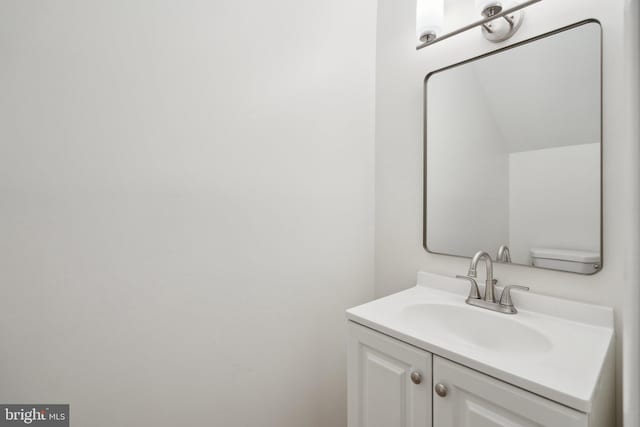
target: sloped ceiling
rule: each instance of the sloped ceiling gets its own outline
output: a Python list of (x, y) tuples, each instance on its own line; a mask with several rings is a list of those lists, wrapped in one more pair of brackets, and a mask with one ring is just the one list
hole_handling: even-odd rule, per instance
[(471, 69), (485, 94), (486, 103), (501, 133), (508, 153), (562, 146), (600, 142), (600, 116), (601, 112), (600, 89), (600, 28), (598, 24), (590, 23), (462, 66)]

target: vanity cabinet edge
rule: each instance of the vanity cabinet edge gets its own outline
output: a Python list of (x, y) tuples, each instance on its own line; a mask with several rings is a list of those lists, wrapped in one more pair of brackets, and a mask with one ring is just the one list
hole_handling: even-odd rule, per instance
[(611, 427), (616, 425), (616, 421), (615, 360), (615, 338), (612, 337), (606, 355), (598, 381), (592, 397), (592, 408), (589, 414), (589, 427)]

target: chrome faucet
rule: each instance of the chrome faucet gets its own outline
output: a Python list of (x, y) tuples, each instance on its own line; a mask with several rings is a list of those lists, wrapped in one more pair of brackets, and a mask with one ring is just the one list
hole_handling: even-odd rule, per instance
[(496, 262), (512, 263), (510, 253), (508, 246), (503, 244), (499, 248), (497, 253)]
[[(469, 295), (466, 300), (467, 304), (507, 314), (516, 314), (517, 311), (513, 304), (511, 297), (511, 289), (520, 289), (528, 291), (528, 287), (516, 285), (512, 285), (506, 286), (503, 290), (500, 298), (500, 302), (496, 302), (495, 293), (495, 286), (498, 282), (493, 277), (493, 263), (489, 254), (484, 251), (479, 251), (474, 256), (471, 261), (467, 275), (456, 275), (457, 278), (469, 280), (471, 284), (471, 289)], [(485, 289), (484, 298), (481, 299), (479, 289), (476, 281), (477, 275), (477, 265), (483, 257), (485, 259), (486, 273)]]

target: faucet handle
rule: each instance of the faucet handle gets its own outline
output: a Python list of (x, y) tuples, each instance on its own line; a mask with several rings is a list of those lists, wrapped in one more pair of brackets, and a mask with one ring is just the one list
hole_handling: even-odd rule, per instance
[(527, 291), (531, 290), (530, 289), (530, 288), (526, 286), (516, 285), (507, 285), (509, 286), (505, 286), (502, 292), (500, 300), (500, 305), (513, 307), (513, 304), (511, 296), (511, 290), (513, 289), (517, 289)]
[(468, 280), (471, 284), (471, 287), (468, 299), (480, 299), (480, 294), (478, 286), (476, 281), (475, 278), (469, 275), (456, 275), (456, 278)]

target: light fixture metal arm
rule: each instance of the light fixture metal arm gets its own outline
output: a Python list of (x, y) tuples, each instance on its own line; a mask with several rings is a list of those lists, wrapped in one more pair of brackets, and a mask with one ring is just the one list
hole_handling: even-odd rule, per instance
[[(502, 18), (509, 20), (508, 16), (527, 7), (539, 2), (543, 0), (527, 0), (513, 7), (501, 11), (493, 15), (460, 28), (456, 30), (437, 37), (429, 41), (419, 44), (415, 50), (419, 50), (469, 30), (478, 27), (484, 27), (491, 22), (497, 19)], [(509, 25), (514, 25), (511, 21)]]

